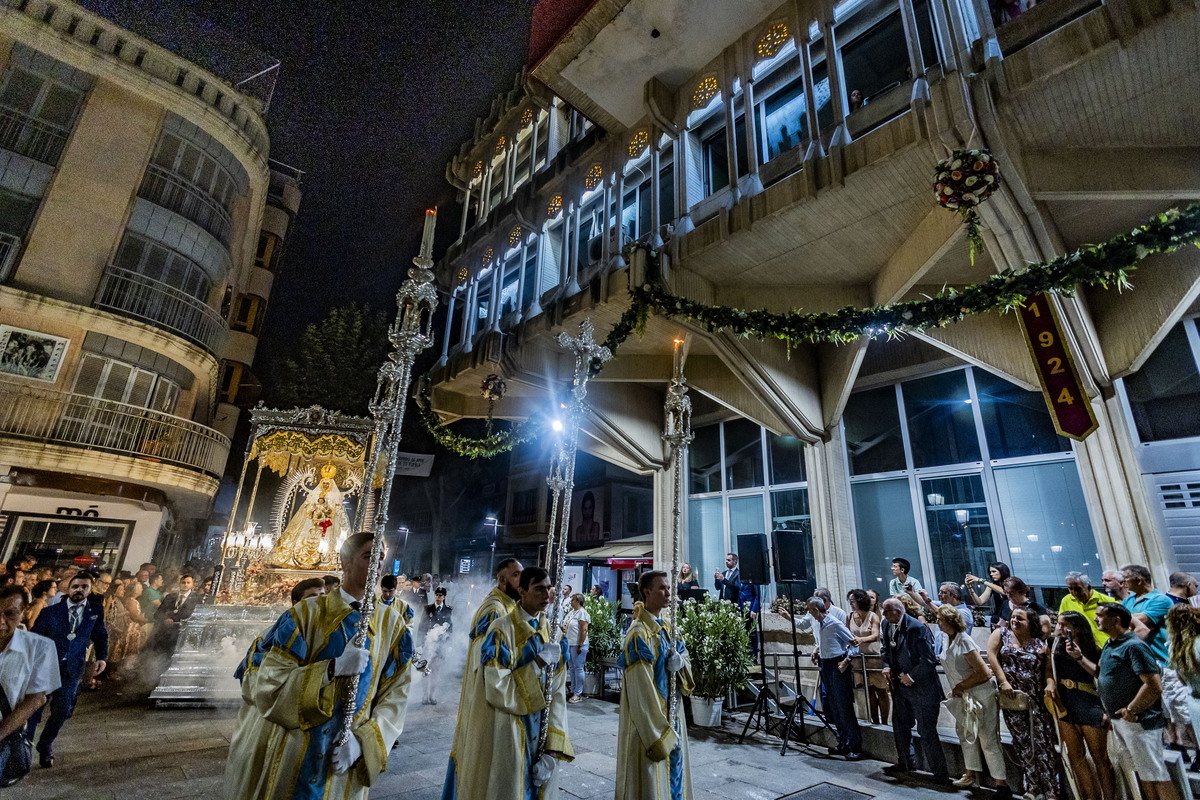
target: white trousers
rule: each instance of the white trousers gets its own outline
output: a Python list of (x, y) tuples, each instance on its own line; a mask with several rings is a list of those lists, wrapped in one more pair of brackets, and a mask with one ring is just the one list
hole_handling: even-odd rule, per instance
[[(997, 688), (994, 680), (972, 688), (965, 693), (978, 702), (982, 708), (974, 721), (967, 721), (955, 713), (956, 731), (960, 741), (964, 741), (968, 725), (974, 725), (976, 732), (975, 742), (961, 745), (966, 769), (977, 772), (982, 772), (985, 760), (991, 777), (996, 780), (1006, 780), (1006, 769), (1000, 734), (998, 696)], [(961, 706), (951, 705), (952, 709)]]

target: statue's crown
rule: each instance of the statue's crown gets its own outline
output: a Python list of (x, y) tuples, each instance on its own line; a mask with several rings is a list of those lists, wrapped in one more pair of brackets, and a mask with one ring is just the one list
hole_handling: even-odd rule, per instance
[(333, 479), (337, 472), (337, 467), (331, 463), (323, 466), (321, 470), (321, 477), (327, 479)]

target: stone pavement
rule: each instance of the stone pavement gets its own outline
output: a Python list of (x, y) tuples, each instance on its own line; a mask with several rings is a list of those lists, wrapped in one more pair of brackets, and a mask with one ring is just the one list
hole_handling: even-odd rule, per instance
[[(68, 798), (72, 800), (222, 798), (222, 771), (237, 709), (155, 709), (142, 699), (125, 697), (107, 687), (96, 693), (85, 693), (75, 714), (56, 743), (56, 765), (47, 771), (37, 767), (24, 782), (3, 792), (3, 798)], [(734, 798), (773, 800), (802, 792), (795, 800), (905, 800), (919, 798), (961, 796), (965, 793), (942, 792), (916, 781), (900, 785), (882, 774), (883, 763), (869, 760), (853, 763), (824, 755), (824, 748), (796, 749), (781, 758), (778, 739), (760, 734), (741, 745), (736, 742), (742, 727), (727, 715), (725, 728), (714, 731), (691, 730), (692, 783), (696, 800)], [(439, 798), (456, 720), (456, 702), (443, 700), (438, 706), (411, 705), (405, 731), (371, 797), (375, 800)], [(590, 699), (569, 709), (570, 732), (578, 757), (563, 769), (562, 798), (613, 798), (618, 707), (613, 703)], [(457, 694), (457, 687), (445, 686), (441, 694)], [(981, 800), (992, 793), (976, 790)]]

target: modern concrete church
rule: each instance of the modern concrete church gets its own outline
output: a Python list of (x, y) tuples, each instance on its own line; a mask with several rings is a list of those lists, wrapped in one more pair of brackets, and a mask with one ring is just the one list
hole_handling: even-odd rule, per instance
[[(554, 342), (590, 316), (601, 339), (630, 306), (629, 281), (658, 266), (667, 291), (707, 306), (821, 312), (933, 296), (1130, 231), (1156, 214), (1200, 197), (1200, 10), (1169, 0), (1044, 0), (993, 14), (986, 0), (603, 0), (541, 3), (535, 8), (530, 63), (446, 169), (464, 210), (458, 240), (438, 266), (441, 283), (453, 295), (433, 377), (432, 405), (446, 421), (487, 414), (479, 382), (491, 372), (508, 381), (495, 415), (517, 421), (550, 408), (569, 383), (574, 360)], [(811, 577), (838, 595), (854, 585), (886, 590), (893, 556), (911, 561), (925, 587), (1009, 563), (1044, 599), (1056, 601), (1066, 571), (1147, 563), (1162, 586), (1174, 568), (1200, 572), (1200, 253), (1194, 248), (1148, 258), (1132, 276), (1133, 291), (1085, 288), (1051, 307), (1096, 429), (1079, 442), (1058, 434), (1039, 381), (1038, 363), (1017, 314), (974, 314), (944, 328), (840, 344), (749, 339), (651, 314), (644, 336), (632, 335), (591, 383), (581, 448), (611, 464), (653, 479), (653, 550), (661, 562), (669, 547), (672, 476), (660, 437), (676, 339), (686, 348), (685, 372), (694, 406), (683, 556), (707, 585), (738, 535), (776, 529), (811, 531)], [(934, 166), (953, 149), (985, 148), (1000, 162), (1001, 187), (978, 209), (985, 248), (971, 255), (966, 228), (933, 198)], [(508, 512), (545, 531), (545, 480), (509, 481)]]

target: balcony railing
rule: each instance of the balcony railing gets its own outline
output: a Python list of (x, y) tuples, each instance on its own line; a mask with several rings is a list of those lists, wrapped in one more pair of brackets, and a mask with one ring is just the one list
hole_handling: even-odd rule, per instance
[(228, 335), (228, 325), (221, 315), (199, 300), (167, 284), (128, 270), (112, 266), (106, 270), (98, 288), (95, 303), (97, 307), (147, 322), (191, 341), (214, 355), (219, 355)]
[(141, 407), (77, 394), (37, 388), (0, 380), (0, 435), (132, 456), (200, 471), (218, 478), (223, 473), (231, 441), (215, 430), (188, 420)]
[(56, 166), (66, 142), (68, 133), (67, 131), (25, 114), (6, 107), (0, 107), (0, 147), (52, 166)]
[(21, 238), (12, 234), (0, 232), (0, 282), (7, 280), (10, 274), (21, 245)]
[(154, 164), (149, 164), (138, 192), (140, 197), (179, 214), (205, 229), (224, 245), (229, 246), (233, 219), (228, 211), (203, 190), (181, 177)]

